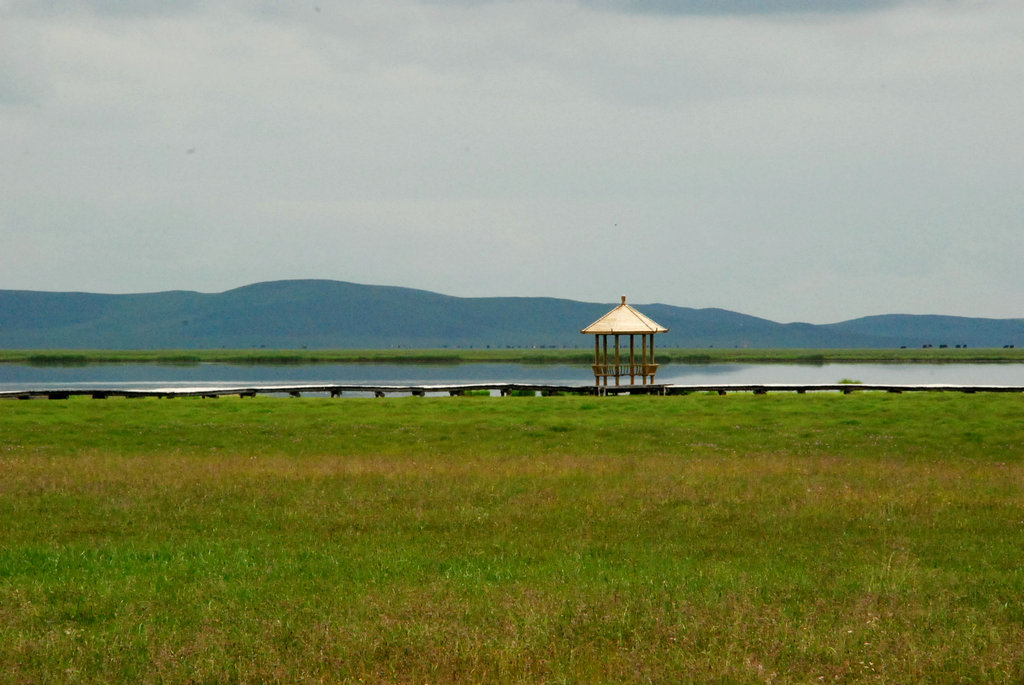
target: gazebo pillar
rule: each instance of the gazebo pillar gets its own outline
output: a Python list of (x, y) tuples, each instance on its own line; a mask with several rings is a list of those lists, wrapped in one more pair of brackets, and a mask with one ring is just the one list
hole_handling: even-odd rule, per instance
[[(655, 346), (654, 335), (652, 332), (650, 335), (650, 368), (656, 370), (655, 357)], [(654, 380), (654, 371), (652, 370), (650, 377), (650, 383), (653, 384)]]
[(646, 383), (648, 362), (648, 347), (647, 334), (641, 335), (642, 341), (642, 349), (641, 353), (642, 359), (642, 372), (644, 380)]
[(619, 334), (615, 333), (615, 339), (614, 350), (615, 354), (614, 358), (615, 370), (614, 369), (615, 384), (617, 387), (620, 383), (620, 355)]
[[(602, 366), (607, 367), (608, 359), (608, 338), (607, 334), (602, 336), (603, 340), (603, 357), (601, 362)], [(604, 378), (603, 384), (607, 386), (608, 382), (608, 378), (607, 373), (603, 374)]]
[(630, 334), (630, 383), (631, 385), (635, 384), (635, 376), (637, 368), (636, 368), (634, 344), (634, 334)]

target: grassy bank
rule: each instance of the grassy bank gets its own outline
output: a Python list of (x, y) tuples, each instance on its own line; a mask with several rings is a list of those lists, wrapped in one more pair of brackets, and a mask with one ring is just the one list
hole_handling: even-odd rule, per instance
[(9, 402), (0, 404), (0, 675), (2, 681), (295, 682), (609, 682), (1020, 682), (1024, 677), (1024, 398), (1017, 395), (858, 395), (551, 398), (108, 400)]
[[(0, 363), (48, 365), (81, 365), (97, 363), (136, 363), (197, 364), (203, 362), (246, 364), (382, 363), (449, 364), (467, 363), (590, 364), (593, 360), (592, 348), (579, 349), (357, 350), (0, 350)], [(1024, 349), (979, 348), (869, 349), (667, 349), (656, 352), (660, 363), (792, 363), (819, 364), (833, 362), (894, 363), (1006, 363), (1024, 362)]]

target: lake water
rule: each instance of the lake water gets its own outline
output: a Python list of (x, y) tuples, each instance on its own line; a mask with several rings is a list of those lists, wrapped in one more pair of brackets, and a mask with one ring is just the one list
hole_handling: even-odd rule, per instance
[[(594, 383), (590, 367), (583, 365), (537, 365), (481, 363), (452, 365), (382, 364), (241, 365), (203, 363), (191, 365), (126, 364), (104, 364), (80, 366), (37, 366), (0, 363), (0, 390), (76, 388), (144, 389), (158, 387), (333, 384), (416, 385), (504, 382), (549, 384), (587, 385)], [(943, 384), (1024, 386), (1024, 364), (866, 364), (830, 363), (813, 365), (797, 364), (663, 364), (659, 370), (656, 382), (690, 385), (717, 384), (764, 384), (835, 383), (847, 378), (869, 384)]]

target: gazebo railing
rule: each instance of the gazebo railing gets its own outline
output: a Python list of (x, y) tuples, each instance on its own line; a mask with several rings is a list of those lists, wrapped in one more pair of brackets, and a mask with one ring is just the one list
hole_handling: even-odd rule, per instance
[(653, 363), (646, 363), (636, 362), (631, 364), (627, 361), (616, 364), (593, 364), (592, 366), (595, 377), (652, 376), (656, 374), (659, 364)]

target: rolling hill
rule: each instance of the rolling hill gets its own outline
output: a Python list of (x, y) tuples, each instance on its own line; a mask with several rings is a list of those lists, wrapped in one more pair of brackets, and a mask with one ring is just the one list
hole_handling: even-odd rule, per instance
[[(117, 295), (85, 293), (0, 290), (0, 349), (171, 349), (266, 348), (270, 349), (389, 348), (588, 347), (592, 341), (578, 331), (607, 312), (615, 303), (588, 303), (564, 299), (527, 297), (462, 298), (409, 288), (363, 285), (331, 280), (291, 280), (258, 283), (214, 294), (183, 291)], [(660, 304), (637, 305), (646, 314), (671, 330), (657, 339), (660, 347), (839, 348), (878, 348), (932, 345), (987, 347), (1024, 344), (1024, 319), (994, 319), (916, 315), (881, 315), (825, 325), (777, 322), (716, 308), (697, 309)]]

